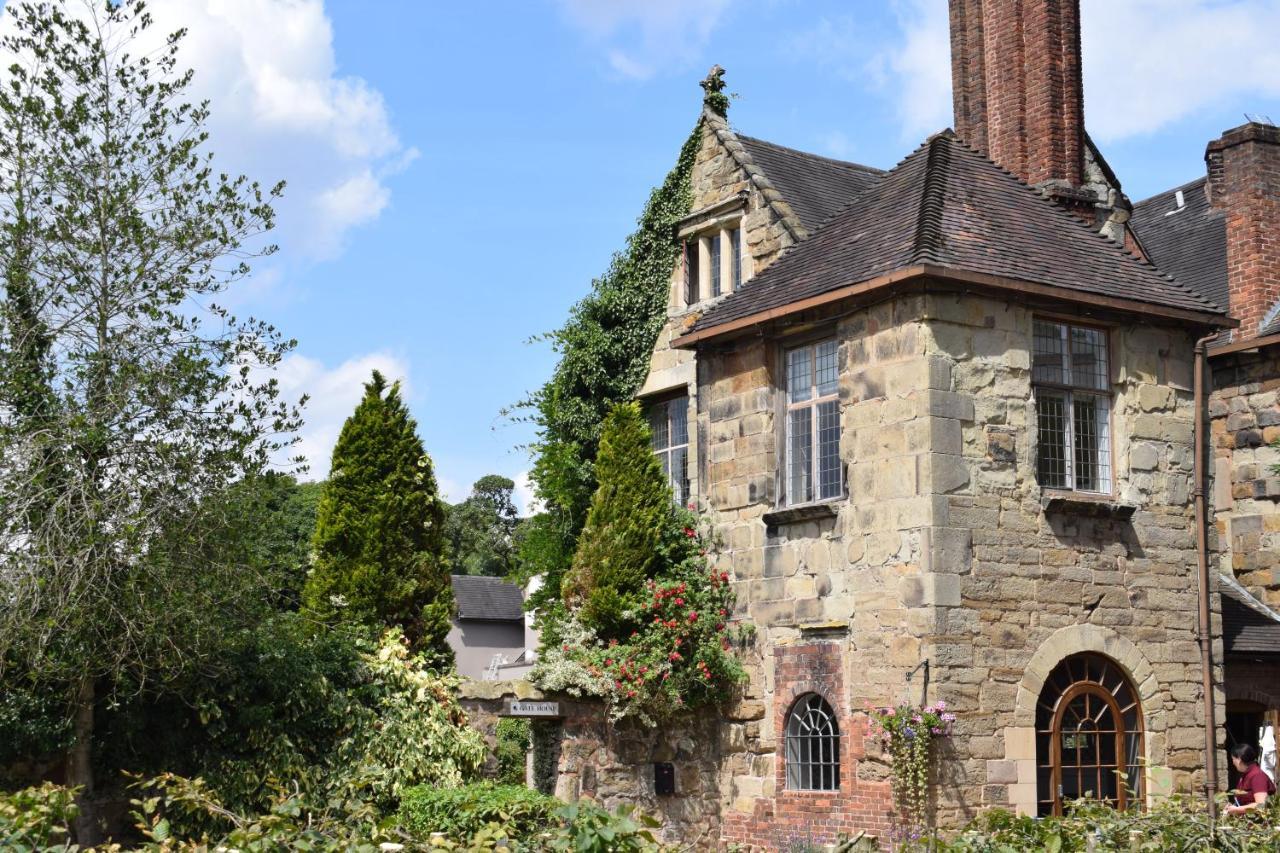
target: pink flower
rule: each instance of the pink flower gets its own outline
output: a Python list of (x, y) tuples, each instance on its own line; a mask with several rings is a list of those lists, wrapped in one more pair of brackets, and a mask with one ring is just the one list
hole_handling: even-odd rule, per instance
[(696, 611), (690, 610), (688, 617), (688, 621), (691, 623), (697, 621), (698, 615)]

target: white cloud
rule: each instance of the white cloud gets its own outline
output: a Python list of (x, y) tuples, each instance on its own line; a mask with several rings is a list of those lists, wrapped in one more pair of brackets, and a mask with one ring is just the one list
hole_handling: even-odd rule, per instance
[[(285, 251), (282, 263), (330, 258), (340, 253), (351, 230), (375, 219), (391, 200), (386, 179), (408, 163), (413, 154), (398, 138), (382, 95), (362, 78), (338, 74), (331, 26), (322, 0), (165, 0), (148, 6), (155, 23), (129, 51), (135, 55), (157, 49), (168, 34), (180, 28), (188, 29), (178, 56), (179, 66), (196, 70), (188, 100), (211, 100), (210, 143), (217, 170), (245, 174), (267, 186), (286, 180), (285, 198), (277, 204), (278, 230), (271, 236)], [(81, 12), (81, 5), (72, 2), (68, 9)], [(4, 27), (12, 27), (6, 14)]]
[(730, 0), (701, 0), (693, 4), (686, 0), (558, 0), (564, 16), (594, 44), (603, 50), (612, 68), (621, 75), (637, 79), (647, 79), (661, 69), (683, 69), (695, 61), (730, 4)]
[(404, 399), (410, 396), (409, 365), (403, 358), (384, 352), (375, 352), (352, 358), (331, 369), (321, 362), (296, 353), (291, 354), (280, 365), (275, 375), (279, 383), (283, 398), (295, 400), (305, 393), (311, 397), (304, 411), (305, 424), (300, 434), (300, 443), (290, 451), (305, 456), (310, 467), (307, 478), (319, 480), (327, 477), (333, 449), (343, 425), (364, 394), (364, 384), (369, 381), (372, 371), (377, 369), (390, 381), (400, 380)]
[[(1275, 48), (1275, 33), (1280, 32), (1280, 0), (1082, 0), (1082, 30), (1087, 126), (1099, 140), (1114, 140), (1150, 133), (1223, 99), (1280, 96), (1280, 51)], [(790, 42), (794, 60), (804, 56), (795, 49), (804, 45), (827, 67), (882, 94), (894, 103), (904, 139), (916, 139), (952, 123), (948, 8), (945, 0), (900, 0), (893, 5), (897, 32), (885, 33), (860, 29), (852, 19), (826, 21)]]
[(1125, 3), (1083, 0), (1082, 21), (1087, 126), (1101, 140), (1113, 140), (1149, 133), (1212, 104), (1228, 100), (1280, 97), (1280, 50), (1275, 43), (1280, 30), (1280, 0), (1131, 0)]

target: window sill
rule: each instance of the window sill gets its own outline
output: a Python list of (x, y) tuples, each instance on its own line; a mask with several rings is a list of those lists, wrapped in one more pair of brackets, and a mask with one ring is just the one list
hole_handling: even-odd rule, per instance
[(836, 517), (838, 510), (838, 502), (844, 498), (839, 498), (828, 502), (802, 505), (775, 510), (764, 515), (763, 520), (766, 526), (771, 528), (783, 525), (823, 520)]
[(1110, 495), (1058, 490), (1044, 489), (1041, 495), (1041, 505), (1044, 512), (1126, 520), (1130, 519), (1137, 509), (1136, 505), (1122, 502)]

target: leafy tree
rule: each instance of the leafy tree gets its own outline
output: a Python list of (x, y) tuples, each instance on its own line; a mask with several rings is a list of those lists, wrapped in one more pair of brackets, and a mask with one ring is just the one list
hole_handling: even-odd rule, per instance
[(268, 324), (234, 318), (212, 300), (247, 273), (249, 260), (275, 250), (256, 241), (275, 222), (270, 200), (281, 192), (217, 172), (207, 147), (208, 106), (183, 101), (192, 73), (178, 70), (179, 32), (154, 49), (140, 38), (151, 23), (139, 0), (108, 3), (83, 4), (73, 16), (60, 3), (26, 2), (7, 5), (11, 25), (0, 49), (13, 59), (0, 80), (0, 438), (0, 679), (52, 685), (73, 723), (67, 780), (83, 790), (77, 827), (82, 844), (96, 840), (91, 752), (96, 707), (104, 691), (139, 690), (212, 662), (229, 613), (247, 619), (260, 591), (257, 579), (209, 542), (223, 541), (236, 522), (229, 516), (231, 484), (259, 473), (298, 427), (297, 409), (282, 402), (270, 371), (293, 346)]
[(537, 426), (530, 477), (544, 510), (531, 519), (520, 544), (520, 577), (543, 575), (546, 583), (530, 599), (542, 618), (544, 643), (556, 643), (553, 626), (563, 608), (559, 598), (562, 579), (570, 564), (597, 482), (594, 467), (603, 420), (614, 404), (632, 399), (646, 376), (653, 347), (665, 320), (670, 278), (679, 254), (674, 225), (691, 210), (693, 195), (690, 178), (702, 134), (700, 121), (682, 146), (676, 163), (660, 187), (654, 188), (623, 251), (614, 255), (606, 273), (592, 283), (592, 292), (574, 306), (564, 326), (545, 337), (561, 357), (550, 381), (515, 407)]
[(517, 544), (517, 531), (520, 521), (512, 496), (515, 486), (511, 479), (498, 475), (487, 475), (475, 482), (469, 498), (449, 508), (446, 530), (451, 565), (455, 573), (501, 577), (509, 576), (515, 568), (515, 552)]
[(650, 433), (637, 402), (617, 404), (604, 422), (595, 474), (599, 482), (571, 566), (562, 583), (562, 598), (566, 605), (576, 610), (583, 624), (608, 638), (617, 637), (632, 626), (626, 615), (643, 597), (646, 582), (666, 565), (675, 518), (672, 494), (650, 445)]
[(237, 485), (240, 504), (238, 514), (244, 523), (228, 546), (243, 548), (245, 564), (252, 566), (276, 592), (276, 604), (285, 609), (295, 609), (299, 606), (311, 559), (311, 544), (315, 532), (318, 507), (324, 484), (320, 482), (299, 482), (289, 475), (271, 471)]
[(417, 434), (416, 424), (400, 396), (398, 382), (389, 386), (381, 373), (374, 371), (361, 402), (343, 427), (332, 455), (331, 472), (318, 505), (313, 567), (303, 591), (304, 605), (325, 620), (341, 619), (374, 627), (400, 626), (413, 645), (440, 663), (452, 663), (452, 653), (446, 641), (454, 604), (447, 563), (444, 557), (444, 504), (439, 498), (432, 463)]

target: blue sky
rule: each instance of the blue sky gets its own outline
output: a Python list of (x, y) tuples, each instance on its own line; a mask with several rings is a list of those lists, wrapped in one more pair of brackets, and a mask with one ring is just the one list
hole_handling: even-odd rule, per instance
[[(400, 377), (443, 486), (454, 501), (483, 473), (523, 474), (529, 459), (516, 448), (531, 438), (530, 428), (505, 422), (498, 412), (544, 381), (554, 363), (553, 352), (526, 339), (557, 326), (627, 236), (650, 188), (663, 178), (701, 106), (697, 82), (713, 62), (723, 65), (734, 100), (729, 119), (741, 132), (819, 153), (890, 168), (931, 132), (951, 124), (945, 0), (901, 0), (895, 3), (780, 0), (525, 0), (521, 2), (453, 3), (398, 0), (160, 0), (152, 4), (162, 27), (190, 26), (187, 56), (215, 110), (213, 146), (226, 164), (264, 180), (289, 180), (278, 236), (282, 249), (232, 301), (238, 309), (273, 321), (300, 342), (282, 377), (288, 389), (314, 395), (303, 446), (321, 473), (338, 430), (373, 366)], [(1134, 200), (1202, 175), (1204, 143), (1254, 112), (1280, 118), (1279, 0), (1083, 0), (1087, 124)]]

